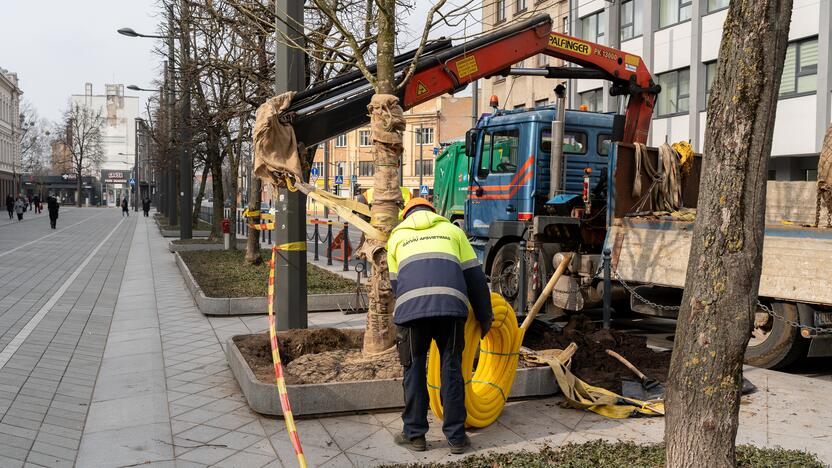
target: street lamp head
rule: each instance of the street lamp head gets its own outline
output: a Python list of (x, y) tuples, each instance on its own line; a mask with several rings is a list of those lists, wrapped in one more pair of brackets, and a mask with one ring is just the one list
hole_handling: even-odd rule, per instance
[(118, 33), (129, 37), (139, 37), (139, 34), (131, 28), (122, 28), (117, 30)]
[(142, 91), (142, 89), (135, 85), (128, 85), (126, 88), (130, 90), (137, 91)]

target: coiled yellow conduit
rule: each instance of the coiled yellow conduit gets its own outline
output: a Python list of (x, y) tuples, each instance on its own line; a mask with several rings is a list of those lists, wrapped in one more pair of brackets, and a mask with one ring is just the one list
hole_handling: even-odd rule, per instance
[[(511, 390), (517, 368), (520, 347), (525, 333), (534, 318), (542, 307), (572, 257), (566, 254), (556, 272), (550, 279), (522, 326), (518, 326), (516, 315), (510, 304), (499, 294), (492, 292), (491, 299), (494, 318), (491, 329), (485, 338), (481, 339), (481, 327), (470, 309), (465, 328), (465, 346), (462, 358), (462, 371), (465, 384), (465, 404), (467, 412), (466, 427), (486, 427), (495, 421), (500, 415)], [(428, 362), (427, 383), (431, 409), (438, 418), (443, 419), (443, 412), (440, 394), (440, 374), (441, 362), (438, 349), (434, 341), (431, 346)], [(481, 349), (476, 369), (473, 369), (474, 360), (478, 347)]]

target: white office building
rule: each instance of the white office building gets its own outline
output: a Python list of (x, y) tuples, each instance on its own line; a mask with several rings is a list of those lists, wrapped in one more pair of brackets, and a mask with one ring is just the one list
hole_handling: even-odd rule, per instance
[(19, 87), (17, 75), (0, 67), (0, 195), (4, 200), (7, 195), (14, 195), (19, 188), (21, 168), (20, 133), (20, 97), (23, 93)]
[[(136, 137), (135, 120), (139, 115), (139, 98), (135, 96), (124, 96), (124, 84), (106, 84), (104, 94), (93, 94), (93, 87), (91, 83), (86, 83), (84, 94), (71, 96), (71, 102), (88, 108), (94, 111), (100, 110), (105, 121), (102, 142), (104, 159), (100, 167), (101, 171), (98, 175), (105, 174), (110, 182), (104, 183), (104, 200), (111, 204), (115, 201), (122, 199), (129, 193), (128, 181), (136, 159), (135, 146)], [(120, 177), (111, 177), (114, 173)]]
[[(574, 13), (571, 22), (574, 35), (640, 55), (663, 90), (658, 98), (651, 129), (650, 144), (655, 146), (667, 141), (690, 140), (697, 152), (704, 149), (707, 95), (714, 77), (722, 35), (722, 26), (727, 14), (728, 0), (632, 0), (609, 2), (602, 0), (571, 0)], [(818, 158), (825, 130), (830, 121), (830, 69), (832, 62), (830, 43), (830, 1), (794, 0), (791, 25), (775, 125), (769, 178), (779, 180), (815, 180)], [(608, 84), (598, 81), (578, 81), (573, 88), (573, 102), (587, 105), (594, 110), (614, 111), (618, 109), (618, 99), (608, 95)]]

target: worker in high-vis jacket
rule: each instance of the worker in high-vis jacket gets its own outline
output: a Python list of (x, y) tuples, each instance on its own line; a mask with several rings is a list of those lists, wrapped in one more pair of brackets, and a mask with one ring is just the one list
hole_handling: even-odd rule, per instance
[(426, 367), (431, 340), (435, 340), (441, 356), (441, 397), (444, 415), (443, 429), (452, 453), (462, 453), (471, 445), (463, 427), (466, 419), (465, 392), (461, 366), (464, 345), (464, 330), (470, 307), (481, 326), (483, 338), (490, 329), (493, 317), (488, 286), (480, 264), (464, 232), (445, 218), (436, 214), (433, 206), (426, 199), (417, 197), (409, 201), (403, 210), (404, 220), (392, 231), (387, 244), (387, 257), (392, 288), (396, 296), (394, 319), (397, 329), (396, 345), (404, 371), (405, 408), (402, 415), (403, 431), (394, 438), (396, 443), (415, 451), (426, 451), (425, 435), (428, 430), (427, 412), (429, 407)]

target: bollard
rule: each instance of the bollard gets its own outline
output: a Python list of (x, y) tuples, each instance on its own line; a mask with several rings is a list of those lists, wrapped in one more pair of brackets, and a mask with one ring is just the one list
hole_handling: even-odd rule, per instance
[(603, 294), (603, 329), (610, 329), (611, 315), (611, 251), (608, 247), (603, 250), (604, 289)]
[(224, 249), (230, 251), (231, 247), (230, 220), (228, 218), (224, 218), (221, 223), (223, 235), (224, 243)]
[(329, 266), (333, 265), (332, 260), (332, 226), (331, 221), (328, 221), (327, 226), (327, 232), (328, 230), (327, 237), (327, 265)]
[(526, 240), (522, 239), (520, 242), (518, 283), (519, 307), (520, 315), (526, 316), (527, 297), (526, 296), (528, 290), (526, 282)]
[(350, 250), (349, 234), (348, 227), (348, 223), (345, 221), (343, 229), (343, 246), (342, 250), (343, 256), (343, 271), (349, 271), (349, 257), (351, 253)]
[(319, 226), (317, 218), (314, 223), (313, 244), (314, 242), (314, 261), (319, 261)]

